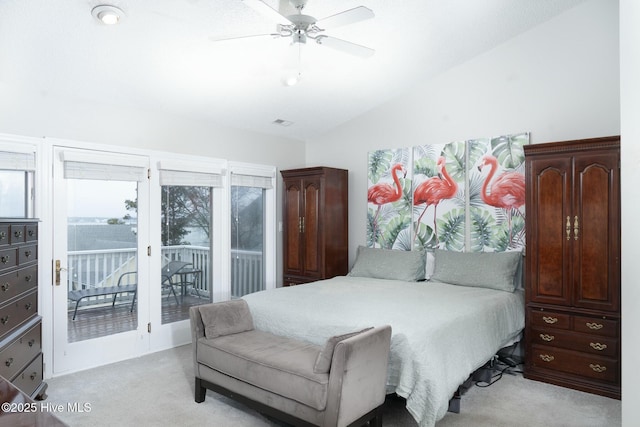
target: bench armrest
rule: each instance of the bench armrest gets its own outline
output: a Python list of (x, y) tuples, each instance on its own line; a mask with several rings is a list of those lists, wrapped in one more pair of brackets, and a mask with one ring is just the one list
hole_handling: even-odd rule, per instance
[(385, 399), (387, 375), (391, 336), (391, 326), (385, 325), (367, 331), (339, 342), (335, 347), (329, 375), (328, 401), (323, 426), (347, 426), (364, 414), (383, 404)]

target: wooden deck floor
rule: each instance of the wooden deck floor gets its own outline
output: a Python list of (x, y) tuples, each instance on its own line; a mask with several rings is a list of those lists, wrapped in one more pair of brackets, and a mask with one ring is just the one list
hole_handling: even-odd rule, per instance
[[(112, 308), (111, 305), (93, 308), (79, 309), (75, 320), (72, 320), (73, 310), (68, 311), (68, 341), (73, 342), (96, 338), (122, 332), (134, 330), (138, 322), (137, 309), (130, 313), (131, 303), (121, 303)], [(181, 303), (177, 304), (174, 298), (162, 298), (162, 324), (171, 323), (189, 318), (189, 307), (210, 302), (206, 299), (193, 296), (185, 296)]]

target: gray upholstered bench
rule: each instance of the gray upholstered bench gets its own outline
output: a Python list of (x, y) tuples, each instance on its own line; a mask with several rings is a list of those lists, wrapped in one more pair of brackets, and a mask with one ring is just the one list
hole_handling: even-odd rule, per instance
[(384, 404), (391, 332), (391, 326), (378, 327), (330, 338), (324, 347), (254, 329), (249, 307), (243, 299), (190, 307), (195, 377), (195, 402), (204, 402), (207, 389), (235, 399), (264, 413), (294, 425), (314, 425), (327, 427), (357, 425), (370, 421), (372, 425), (382, 426), (381, 405)]

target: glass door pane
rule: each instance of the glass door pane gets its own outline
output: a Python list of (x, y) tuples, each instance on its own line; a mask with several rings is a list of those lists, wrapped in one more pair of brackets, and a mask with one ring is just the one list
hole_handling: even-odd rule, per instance
[(162, 325), (188, 319), (190, 306), (212, 302), (211, 281), (211, 233), (212, 216), (211, 212), (212, 196), (212, 188), (199, 186), (162, 186), (161, 207), (162, 270), (161, 275), (161, 311)]
[(138, 325), (137, 294), (137, 258), (138, 254), (137, 227), (137, 182), (67, 179), (67, 238), (68, 342), (76, 342), (128, 331), (136, 330)]
[(231, 231), (231, 298), (239, 298), (244, 295), (265, 289), (264, 282), (265, 271), (264, 254), (264, 237), (265, 197), (263, 188), (242, 186), (231, 186), (231, 208), (232, 212)]

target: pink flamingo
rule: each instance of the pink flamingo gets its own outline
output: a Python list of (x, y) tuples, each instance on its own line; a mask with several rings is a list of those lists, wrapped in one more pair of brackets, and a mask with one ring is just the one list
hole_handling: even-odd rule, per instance
[(367, 195), (369, 204), (370, 202), (378, 206), (373, 221), (373, 239), (376, 240), (377, 219), (382, 205), (394, 202), (400, 199), (403, 193), (402, 187), (397, 172), (402, 172), (404, 177), (406, 177), (406, 171), (402, 164), (397, 163), (393, 166), (391, 170), (394, 186), (387, 183), (379, 183), (369, 187)]
[(497, 170), (498, 164), (497, 160), (494, 156), (486, 154), (482, 158), (477, 170), (482, 171), (483, 166), (490, 165), (491, 169), (482, 186), (481, 195), (482, 199), (486, 204), (506, 210), (509, 230), (509, 243), (511, 243), (512, 235), (512, 210), (517, 209), (525, 203), (525, 178), (523, 174), (515, 172), (505, 172), (496, 178), (491, 184), (488, 194), (487, 191), (489, 184)]
[(447, 171), (445, 166), (446, 162), (444, 157), (439, 157), (436, 164), (438, 175), (429, 178), (425, 181), (418, 185), (414, 192), (413, 199), (413, 205), (419, 205), (426, 202), (426, 205), (419, 217), (417, 222), (415, 236), (417, 234), (421, 219), (430, 205), (434, 205), (434, 232), (437, 243), (438, 239), (436, 217), (437, 206), (442, 200), (452, 198), (457, 193), (458, 187), (457, 183), (451, 178)]

